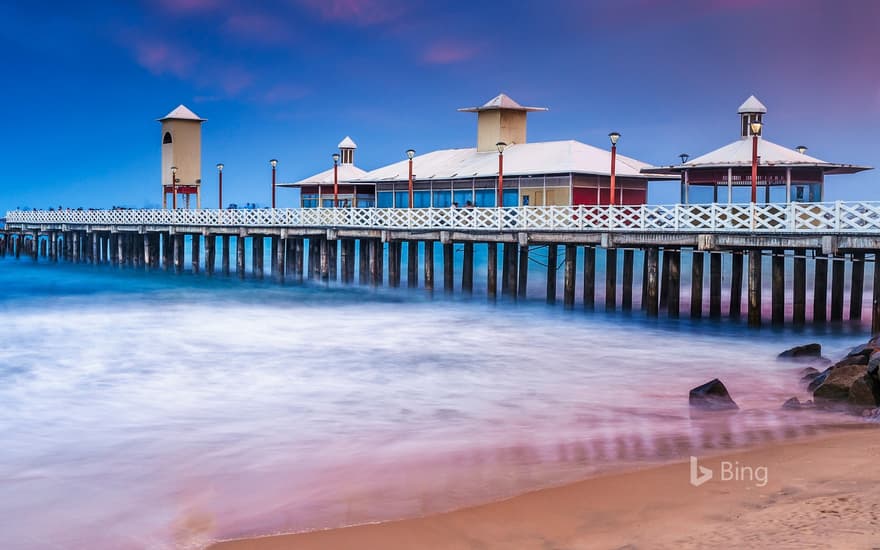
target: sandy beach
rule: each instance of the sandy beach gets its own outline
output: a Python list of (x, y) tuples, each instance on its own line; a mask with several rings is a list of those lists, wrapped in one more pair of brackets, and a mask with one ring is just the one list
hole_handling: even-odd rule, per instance
[(520, 495), (511, 499), (425, 517), (321, 531), (223, 542), (211, 546), (212, 550), (334, 549), (339, 548), (384, 549), (440, 548), (445, 550), (497, 548), (539, 549), (588, 548), (825, 548), (870, 549), (880, 547), (880, 490), (876, 468), (880, 455), (880, 425), (868, 425), (810, 439), (778, 444), (735, 453), (699, 459), (699, 466), (712, 470), (714, 478), (697, 487), (690, 483), (691, 463), (685, 462), (593, 478), (568, 485)]

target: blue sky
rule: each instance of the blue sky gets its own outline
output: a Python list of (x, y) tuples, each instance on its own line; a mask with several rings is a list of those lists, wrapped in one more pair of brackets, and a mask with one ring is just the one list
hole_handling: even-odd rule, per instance
[[(880, 2), (873, 0), (653, 0), (506, 2), (446, 2), (374, 0), (146, 0), (123, 2), (8, 2), (0, 4), (0, 38), (5, 137), (0, 155), (4, 169), (1, 208), (65, 206), (160, 205), (160, 130), (156, 119), (183, 102), (208, 121), (203, 127), (203, 197), (207, 205), (215, 203), (214, 164), (225, 162), (224, 197), (230, 202), (269, 202), (270, 158), (279, 158), (279, 179), (292, 181), (329, 167), (336, 143), (348, 133), (360, 144), (356, 162), (367, 170), (401, 159), (410, 146), (418, 151), (475, 145), (475, 116), (454, 109), (479, 104), (504, 91), (523, 104), (546, 106), (552, 110), (530, 116), (529, 140), (574, 139), (605, 147), (609, 130), (621, 131), (620, 152), (651, 163), (673, 163), (682, 150), (697, 156), (738, 137), (737, 106), (753, 92), (769, 107), (764, 136), (785, 146), (808, 145), (810, 154), (830, 161), (880, 165), (877, 134), (880, 129)], [(829, 178), (827, 199), (880, 199), (877, 172)], [(674, 202), (678, 196), (674, 185), (659, 183), (651, 195), (652, 202)], [(281, 190), (280, 204), (293, 204), (293, 193)]]

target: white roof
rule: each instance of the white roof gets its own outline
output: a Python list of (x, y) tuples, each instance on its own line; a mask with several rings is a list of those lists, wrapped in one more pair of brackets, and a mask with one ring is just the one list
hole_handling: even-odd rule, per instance
[(750, 95), (748, 99), (739, 107), (738, 112), (739, 114), (748, 113), (767, 113), (767, 109), (754, 95)]
[(356, 149), (357, 147), (356, 143), (348, 136), (344, 136), (346, 137), (336, 146), (340, 149)]
[(182, 120), (206, 121), (201, 118), (188, 108), (182, 104), (163, 117), (157, 120), (161, 121), (171, 119)]
[[(511, 145), (504, 150), (504, 176), (556, 174), (574, 173), (581, 174), (610, 175), (611, 152), (573, 140), (529, 143)], [(417, 180), (438, 179), (462, 179), (496, 177), (498, 173), (498, 152), (478, 152), (476, 148), (440, 150), (417, 156), (413, 159), (415, 176)], [(388, 181), (403, 181), (408, 179), (408, 159), (366, 173), (359, 181), (375, 182)], [(665, 179), (642, 173), (641, 170), (649, 165), (640, 161), (617, 154), (616, 172), (618, 176), (645, 179)]]
[[(332, 185), (334, 181), (334, 170), (331, 166), (329, 169), (296, 182), (290, 183), (278, 183), (277, 185), (283, 187), (297, 187), (307, 185)], [(338, 183), (348, 183), (353, 180), (361, 177), (368, 172), (352, 164), (338, 164)]]
[[(682, 164), (665, 167), (649, 168), (645, 172), (664, 173), (673, 173), (692, 168), (708, 168), (747, 167), (752, 165), (752, 138), (741, 138), (729, 144)], [(803, 167), (815, 167), (824, 168), (827, 173), (851, 173), (869, 169), (870, 167), (830, 163), (771, 142), (763, 138), (758, 138), (758, 153), (760, 166)]]
[(507, 110), (530, 111), (547, 111), (547, 108), (537, 107), (530, 107), (522, 106), (504, 93), (501, 93), (496, 96), (481, 106), (477, 107), (460, 108), (458, 111), (463, 112), (477, 112), (491, 110), (498, 110), (503, 109)]

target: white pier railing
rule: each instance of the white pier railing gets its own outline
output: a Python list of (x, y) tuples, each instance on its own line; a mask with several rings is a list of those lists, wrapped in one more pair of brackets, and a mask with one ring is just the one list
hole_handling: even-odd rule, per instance
[(426, 208), (404, 209), (376, 208), (259, 209), (231, 210), (58, 210), (8, 211), (6, 217), (7, 224), (72, 225), (131, 225), (360, 228), (412, 230), (541, 231), (623, 231), (778, 233), (847, 233), (880, 234), (880, 202), (837, 202), (831, 203), (739, 204), (605, 206), (532, 206), (501, 208)]

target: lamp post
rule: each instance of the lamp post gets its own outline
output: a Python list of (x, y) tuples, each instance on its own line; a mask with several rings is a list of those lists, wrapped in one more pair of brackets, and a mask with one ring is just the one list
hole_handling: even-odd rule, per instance
[(610, 187), (610, 205), (615, 205), (616, 202), (615, 198), (616, 192), (616, 145), (620, 137), (620, 133), (616, 132), (611, 132), (608, 136), (612, 144), (611, 151)]
[(757, 203), (757, 186), (758, 164), (758, 138), (762, 128), (762, 122), (755, 120), (750, 123), (750, 128), (752, 135), (752, 162), (751, 185), (751, 203)]
[(503, 207), (503, 155), (504, 151), (507, 146), (506, 142), (497, 142), (496, 146), (499, 153), (498, 160), (498, 196), (497, 203), (498, 207)]
[(218, 173), (218, 208), (222, 210), (223, 208), (223, 174), (224, 164), (219, 162), (216, 166)]
[(408, 149), (406, 153), (408, 160), (408, 188), (409, 208), (413, 208), (414, 199), (413, 184), (413, 159), (415, 155), (415, 149)]
[(807, 152), (807, 147), (803, 145), (799, 145), (796, 147), (796, 151), (801, 154), (805, 154), (806, 150)]
[(272, 173), (271, 206), (274, 209), (276, 206), (276, 169), (278, 161), (276, 159), (272, 159), (269, 161), (272, 169)]
[(340, 157), (339, 153), (333, 153), (332, 157), (334, 164), (334, 183), (333, 187), (334, 197), (334, 208), (338, 208), (338, 165)]
[(177, 196), (176, 187), (177, 178), (176, 177), (177, 169), (176, 165), (171, 167), (172, 177), (172, 209), (175, 210), (177, 209), (177, 205), (176, 196)]

